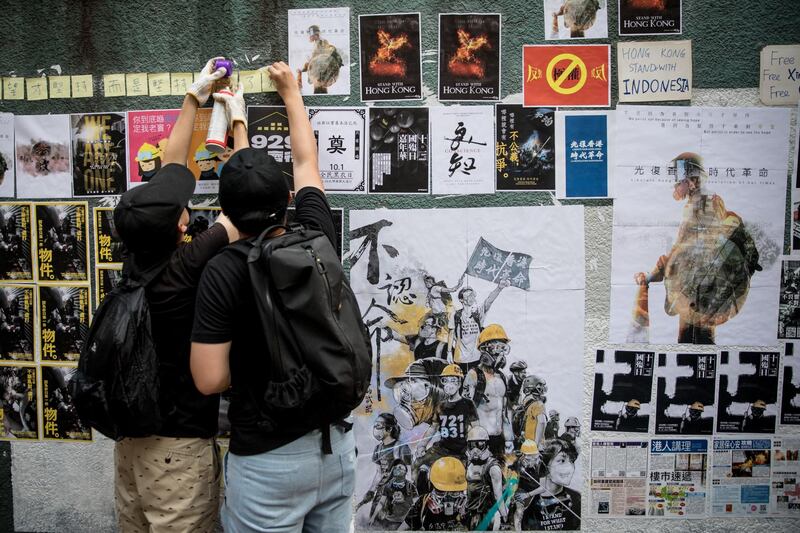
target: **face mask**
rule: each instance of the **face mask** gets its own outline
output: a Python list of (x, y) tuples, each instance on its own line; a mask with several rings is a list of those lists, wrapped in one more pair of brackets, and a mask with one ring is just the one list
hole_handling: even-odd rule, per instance
[(375, 440), (382, 441), (385, 435), (385, 430), (383, 429), (373, 428), (373, 430), (372, 434)]
[(435, 514), (443, 514), (446, 516), (452, 516), (461, 512), (463, 507), (466, 502), (466, 496), (461, 492), (450, 492), (440, 491), (434, 488), (431, 492), (428, 501), (428, 509)]
[(638, 408), (632, 407), (627, 407), (626, 405), (625, 411), (627, 416), (630, 417), (634, 417), (636, 416), (638, 412)]
[(459, 390), (460, 392), (461, 386), (457, 383), (446, 383), (442, 386), (446, 396), (451, 397), (455, 395)]

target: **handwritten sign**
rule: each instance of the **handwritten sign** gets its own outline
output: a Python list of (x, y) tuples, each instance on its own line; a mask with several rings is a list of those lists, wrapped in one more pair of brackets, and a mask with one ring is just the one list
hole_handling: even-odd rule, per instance
[(72, 98), (85, 98), (93, 96), (93, 79), (92, 75), (73, 75), (71, 78), (71, 86)]
[(239, 72), (239, 79), (243, 86), (244, 93), (257, 93), (262, 92), (261, 87), (261, 73), (257, 70), (243, 70)]
[(170, 73), (150, 73), (148, 76), (148, 90), (150, 96), (167, 96), (171, 94)]
[(27, 99), (32, 101), (35, 100), (43, 100), (48, 98), (47, 81), (46, 77), (39, 77), (35, 78), (26, 78), (26, 83)]
[(260, 69), (262, 77), (262, 90), (265, 92), (276, 92), (277, 90), (269, 74), (268, 70), (265, 67), (264, 69)]
[(50, 98), (70, 98), (70, 91), (71, 87), (70, 80), (70, 76), (48, 76)]
[(129, 73), (125, 75), (127, 96), (148, 96), (148, 75), (145, 73)]
[(692, 96), (692, 44), (690, 40), (680, 41), (634, 42), (619, 42), (617, 55), (618, 91), (620, 102), (637, 102), (690, 100)]
[(3, 79), (3, 98), (6, 100), (23, 100), (25, 92), (24, 85), (24, 78), (18, 77), (7, 77)]
[(184, 96), (191, 85), (193, 81), (193, 77), (192, 73), (171, 73), (171, 95), (176, 96)]
[(126, 95), (125, 74), (108, 74), (103, 76), (104, 88), (104, 97), (117, 97)]
[(761, 52), (760, 79), (760, 100), (767, 105), (786, 105), (797, 104), (800, 100), (800, 45), (775, 45), (764, 47)]

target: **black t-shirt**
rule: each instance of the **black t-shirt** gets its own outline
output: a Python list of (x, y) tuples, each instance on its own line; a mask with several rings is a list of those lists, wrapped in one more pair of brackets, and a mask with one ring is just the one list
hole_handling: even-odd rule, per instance
[(478, 420), (477, 410), (473, 402), (466, 398), (461, 397), (455, 402), (442, 401), (437, 410), (437, 418), (439, 425), (439, 432), (440, 436), (439, 445), (456, 455), (461, 455), (465, 453), (467, 448), (467, 435), (470, 425)]
[(196, 293), (203, 269), (211, 258), (228, 243), (227, 232), (221, 224), (215, 224), (206, 231), (194, 237), (190, 243), (181, 243), (171, 256), (165, 268), (147, 287), (146, 292), (151, 314), (152, 331), (160, 364), (160, 392), (165, 420), (159, 435), (173, 437), (211, 438), (216, 434), (219, 400), (217, 395), (205, 396), (196, 389), (191, 375), (189, 363), (191, 345), (190, 341), (195, 311)]
[[(196, 316), (192, 336), (192, 342), (215, 344), (231, 342), (230, 361), (231, 383), (229, 417), (231, 424), (230, 452), (239, 455), (252, 455), (266, 452), (291, 442), (320, 426), (318, 404), (313, 401), (281, 423), (278, 428), (268, 432), (258, 425), (266, 418), (260, 413), (265, 409), (261, 399), (271, 374), (267, 359), (267, 345), (252, 290), (245, 255), (229, 246), (222, 250), (208, 265), (203, 274), (198, 291)], [(335, 246), (335, 231), (331, 211), (323, 192), (314, 187), (303, 187), (295, 197), (296, 213), (294, 222), (323, 231)]]
[(447, 515), (443, 512), (435, 514), (425, 507), (427, 500), (430, 496), (426, 494), (419, 497), (413, 504), (409, 510), (405, 518), (405, 522), (409, 527), (410, 530), (417, 531), (421, 530), (428, 531), (466, 531), (466, 517), (460, 513), (453, 515)]

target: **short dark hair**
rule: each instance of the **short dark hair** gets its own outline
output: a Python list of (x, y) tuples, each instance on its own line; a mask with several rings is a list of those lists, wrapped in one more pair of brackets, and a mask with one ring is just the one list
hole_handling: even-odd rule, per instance
[(464, 287), (458, 292), (458, 296), (459, 300), (463, 300), (463, 295), (468, 291), (472, 291), (474, 294), (475, 290), (471, 287)]
[(390, 432), (390, 436), (394, 439), (398, 439), (400, 434), (400, 426), (396, 418), (392, 413), (384, 412), (377, 417), (383, 419), (384, 423), (386, 427)]
[(571, 462), (574, 464), (578, 457), (578, 452), (574, 444), (567, 440), (556, 438), (544, 442), (542, 447), (540, 450), (541, 458), (544, 464), (547, 465), (560, 453), (565, 453)]

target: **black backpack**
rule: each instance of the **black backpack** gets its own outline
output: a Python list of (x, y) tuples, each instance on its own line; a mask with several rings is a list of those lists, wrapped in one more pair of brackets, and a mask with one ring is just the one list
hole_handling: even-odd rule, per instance
[(105, 297), (96, 312), (73, 379), (69, 386), (80, 420), (113, 440), (121, 440), (126, 437), (144, 437), (156, 433), (162, 425), (162, 417), (159, 405), (159, 364), (152, 335), (150, 313), (144, 285), (125, 276), (118, 285)]
[[(343, 419), (360, 404), (368, 388), (371, 374), (372, 346), (358, 304), (350, 286), (339, 258), (327, 236), (321, 231), (294, 224), (290, 226), (271, 226), (257, 238), (238, 241), (230, 246), (247, 256), (249, 275), (268, 348), (269, 367), (271, 371), (264, 395), (260, 400), (272, 415), (261, 412), (266, 419), (259, 424), (266, 432), (280, 426), (279, 416), (301, 408), (315, 397), (315, 404), (323, 406), (319, 418), (330, 423)], [(286, 231), (274, 237), (266, 236), (280, 227)]]

